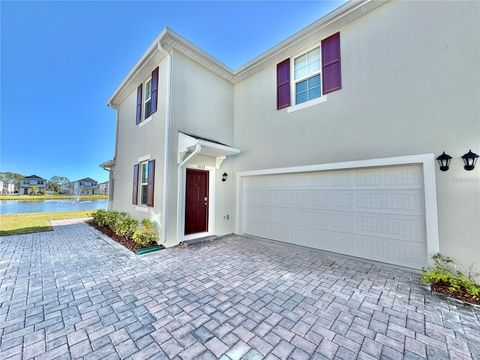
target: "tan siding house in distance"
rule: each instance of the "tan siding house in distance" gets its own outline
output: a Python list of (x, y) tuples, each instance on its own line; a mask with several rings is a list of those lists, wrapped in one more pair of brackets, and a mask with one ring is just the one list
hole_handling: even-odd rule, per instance
[[(100, 165), (109, 171), (109, 209), (126, 211), (138, 219), (150, 218), (161, 235), (160, 242), (167, 247), (206, 237), (237, 233), (275, 240), (417, 269), (427, 264), (432, 255), (439, 252), (455, 258), (463, 266), (480, 270), (480, 165), (472, 164), (480, 150), (480, 2), (415, 2), (359, 0), (346, 3), (236, 70), (230, 68), (168, 28), (164, 29), (113, 93), (107, 104), (117, 112), (116, 144), (114, 158)], [(450, 156), (448, 169), (436, 159), (444, 152)]]

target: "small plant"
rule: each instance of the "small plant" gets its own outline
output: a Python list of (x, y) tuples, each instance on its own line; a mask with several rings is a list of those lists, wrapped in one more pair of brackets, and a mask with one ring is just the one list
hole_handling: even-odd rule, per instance
[(469, 298), (476, 302), (480, 302), (480, 285), (476, 283), (472, 274), (466, 275), (456, 269), (455, 261), (451, 257), (446, 257), (440, 254), (436, 254), (431, 257), (435, 265), (431, 267), (422, 268), (423, 276), (421, 280), (422, 283), (431, 285), (434, 290), (438, 290), (445, 289), (454, 296), (461, 298)]
[(92, 215), (94, 223), (98, 225), (103, 227), (108, 225), (107, 222), (107, 215), (108, 211), (106, 210), (100, 209), (92, 212)]
[(106, 226), (110, 227), (113, 230), (118, 217), (120, 216), (120, 212), (116, 211), (107, 211), (106, 214), (105, 218)]
[(137, 229), (138, 225), (138, 221), (126, 213), (122, 212), (118, 213), (113, 224), (112, 230), (114, 231), (116, 235), (121, 236), (127, 237), (131, 238)]
[(143, 219), (141, 222), (141, 227), (134, 232), (133, 236), (133, 240), (139, 245), (144, 246), (150, 245), (156, 242), (159, 238), (158, 234), (154, 231), (153, 223), (147, 219)]

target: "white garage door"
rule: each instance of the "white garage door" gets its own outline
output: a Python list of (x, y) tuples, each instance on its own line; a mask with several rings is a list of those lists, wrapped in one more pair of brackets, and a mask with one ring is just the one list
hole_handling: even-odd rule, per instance
[(422, 165), (409, 165), (288, 174), (253, 176), (244, 178), (243, 219), (243, 233), (374, 260), (410, 267), (419, 268), (427, 263), (426, 246), (425, 213)]

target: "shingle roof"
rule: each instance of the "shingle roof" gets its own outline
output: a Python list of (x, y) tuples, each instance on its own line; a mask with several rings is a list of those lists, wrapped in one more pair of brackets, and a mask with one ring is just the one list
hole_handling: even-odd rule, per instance
[(82, 179), (76, 180), (76, 182), (83, 181), (92, 181), (96, 182), (97, 181), (91, 178), (87, 177), (88, 178), (84, 178)]
[(46, 180), (45, 179), (39, 176), (35, 175), (29, 175), (31, 176), (27, 176), (22, 179), (37, 179), (37, 178), (42, 180)]

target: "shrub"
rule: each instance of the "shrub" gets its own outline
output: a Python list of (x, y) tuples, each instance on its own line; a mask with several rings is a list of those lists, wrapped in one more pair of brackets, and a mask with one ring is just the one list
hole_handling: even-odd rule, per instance
[(116, 211), (106, 211), (105, 222), (106, 222), (105, 226), (107, 226), (114, 230), (115, 224), (117, 219), (120, 215), (120, 212)]
[(450, 292), (460, 294), (465, 293), (474, 300), (480, 300), (480, 285), (476, 283), (471, 274), (467, 276), (456, 269), (455, 262), (452, 258), (443, 256), (440, 254), (435, 254), (432, 258), (435, 265), (432, 267), (422, 268), (423, 276), (421, 280), (424, 284), (447, 286)]
[(99, 226), (107, 226), (107, 215), (108, 211), (106, 210), (100, 209), (92, 212), (93, 219), (94, 223), (98, 225)]
[(143, 219), (141, 223), (141, 227), (134, 232), (133, 236), (133, 240), (138, 244), (142, 246), (146, 246), (156, 242), (159, 238), (158, 234), (154, 231), (153, 224), (149, 219)]
[(131, 238), (137, 229), (138, 225), (138, 221), (126, 213), (122, 212), (116, 215), (112, 228), (116, 235)]

